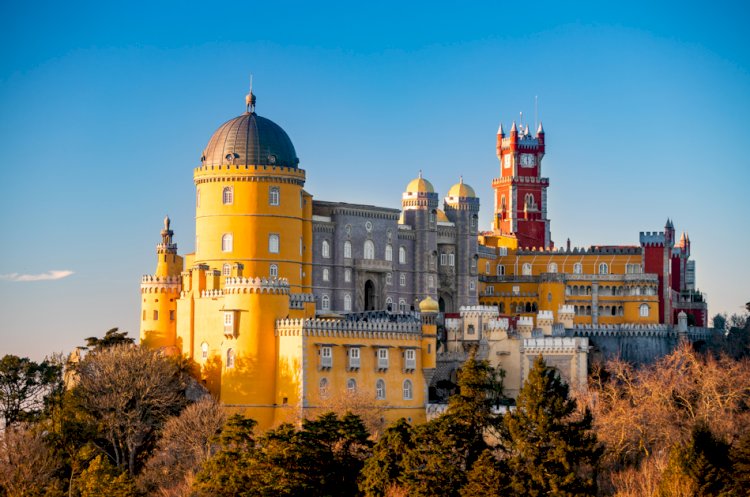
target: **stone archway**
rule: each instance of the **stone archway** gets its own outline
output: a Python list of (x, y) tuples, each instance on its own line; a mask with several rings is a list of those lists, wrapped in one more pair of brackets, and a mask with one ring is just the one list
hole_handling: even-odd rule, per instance
[(441, 292), (438, 297), (439, 309), (440, 313), (446, 313), (444, 312), (450, 313), (457, 312), (454, 308), (453, 299), (451, 294)]
[(374, 310), (378, 309), (378, 306), (376, 288), (374, 283), (370, 278), (365, 282), (364, 289), (364, 311)]

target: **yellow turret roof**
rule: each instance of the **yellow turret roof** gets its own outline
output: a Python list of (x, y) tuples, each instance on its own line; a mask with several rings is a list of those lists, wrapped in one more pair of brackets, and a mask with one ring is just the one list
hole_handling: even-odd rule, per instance
[(474, 189), (470, 186), (464, 183), (462, 177), (461, 177), (459, 182), (451, 187), (448, 192), (448, 197), (459, 197), (472, 198), (476, 197)]
[(439, 306), (438, 302), (428, 295), (426, 298), (422, 300), (419, 304), (420, 311), (424, 313), (435, 313), (439, 312)]
[(427, 180), (422, 177), (422, 173), (420, 170), (419, 176), (408, 184), (406, 188), (406, 192), (415, 193), (434, 193), (434, 189), (432, 184)]
[(437, 222), (444, 222), (448, 223), (451, 222), (448, 218), (445, 212), (441, 209), (436, 209), (437, 213), (436, 218), (437, 218)]

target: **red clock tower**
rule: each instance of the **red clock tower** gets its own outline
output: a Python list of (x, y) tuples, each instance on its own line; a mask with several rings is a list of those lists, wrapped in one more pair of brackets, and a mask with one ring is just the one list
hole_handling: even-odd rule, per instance
[(550, 232), (550, 222), (547, 218), (547, 201), (546, 190), (549, 184), (549, 179), (541, 176), (541, 164), (545, 151), (545, 134), (540, 122), (535, 137), (531, 135), (527, 126), (519, 131), (514, 121), (509, 134), (506, 137), (501, 124), (497, 136), (497, 156), (500, 161), (500, 177), (493, 179), (493, 188), (495, 192), (495, 211), (493, 225), (493, 230), (496, 234), (515, 235), (518, 240), (518, 247), (553, 247)]

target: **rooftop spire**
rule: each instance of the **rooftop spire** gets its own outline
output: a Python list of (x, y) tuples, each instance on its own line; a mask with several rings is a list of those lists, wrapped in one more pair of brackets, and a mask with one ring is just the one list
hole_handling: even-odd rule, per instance
[(542, 123), (540, 120), (537, 130), (537, 135), (542, 134), (544, 134), (544, 130), (542, 124)]
[(516, 123), (514, 120), (511, 129), (511, 133), (517, 132), (517, 128)]
[(501, 136), (505, 135), (504, 134), (503, 127), (502, 128), (502, 123), (500, 123), (497, 134)]
[(249, 92), (246, 96), (245, 101), (246, 99), (246, 112), (251, 113), (255, 113), (255, 106), (256, 98), (254, 94), (252, 89), (253, 83), (253, 77), (251, 73), (250, 78), (250, 85)]

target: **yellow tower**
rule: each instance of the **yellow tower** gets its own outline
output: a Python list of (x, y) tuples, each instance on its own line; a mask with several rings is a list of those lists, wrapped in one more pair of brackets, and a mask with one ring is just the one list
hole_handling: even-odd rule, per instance
[(154, 274), (144, 276), (141, 283), (142, 309), (141, 315), (140, 340), (143, 345), (154, 348), (175, 352), (176, 324), (176, 309), (181, 287), (181, 273), (183, 265), (183, 259), (177, 253), (177, 246), (173, 242), (173, 232), (170, 228), (170, 217), (164, 217), (164, 228), (161, 232), (162, 241), (157, 246), (157, 266)]

